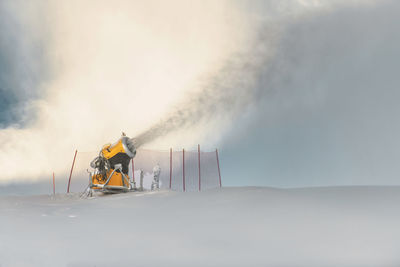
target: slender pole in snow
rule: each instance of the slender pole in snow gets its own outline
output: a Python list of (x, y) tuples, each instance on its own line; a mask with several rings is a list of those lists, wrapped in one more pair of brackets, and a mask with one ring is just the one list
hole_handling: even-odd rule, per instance
[(132, 157), (132, 179), (134, 184), (135, 182), (135, 175), (134, 171), (135, 171), (134, 165), (134, 161)]
[(169, 189), (171, 189), (172, 185), (172, 148), (170, 148), (170, 178), (169, 185)]
[(200, 165), (201, 167), (200, 162), (200, 146), (198, 143), (198, 167), (199, 183), (199, 191), (201, 191), (201, 170)]
[(68, 194), (70, 191), (70, 187), (71, 179), (73, 171), (74, 166), (77, 153), (77, 149), (75, 152), (75, 153), (71, 169), (68, 183), (67, 192)]
[(183, 148), (183, 190), (185, 193), (185, 151)]
[(55, 195), (55, 175), (53, 171), (53, 195)]
[(143, 191), (144, 190), (143, 187), (143, 182), (144, 176), (143, 171), (144, 170), (140, 169), (140, 187), (139, 191)]
[(216, 156), (218, 169), (219, 179), (219, 186), (222, 187), (221, 178), (220, 167), (218, 153), (218, 149), (216, 149)]

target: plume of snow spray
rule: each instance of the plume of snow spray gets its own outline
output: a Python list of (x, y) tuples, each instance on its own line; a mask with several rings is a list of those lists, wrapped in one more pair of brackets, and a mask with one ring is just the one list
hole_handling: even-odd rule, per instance
[(264, 27), (262, 34), (260, 34), (252, 46), (245, 51), (231, 55), (221, 68), (204, 78), (199, 86), (199, 90), (187, 95), (182, 103), (179, 104), (161, 120), (150, 127), (145, 131), (135, 137), (135, 143), (139, 146), (150, 143), (158, 138), (165, 136), (175, 131), (183, 129), (189, 129), (196, 125), (209, 123), (211, 121), (217, 121), (221, 124), (234, 122), (234, 118), (239, 115), (252, 103), (256, 103), (259, 89), (256, 85), (261, 73), (265, 73), (268, 66), (268, 59), (273, 53), (277, 36), (277, 29)]

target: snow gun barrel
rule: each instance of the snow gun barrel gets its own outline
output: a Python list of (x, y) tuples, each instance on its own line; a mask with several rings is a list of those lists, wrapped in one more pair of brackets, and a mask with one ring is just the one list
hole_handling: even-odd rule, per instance
[(107, 159), (110, 159), (121, 154), (123, 154), (130, 158), (134, 158), (136, 154), (135, 138), (130, 138), (126, 136), (122, 136), (116, 143), (112, 144), (108, 144), (103, 147), (101, 151), (102, 155)]

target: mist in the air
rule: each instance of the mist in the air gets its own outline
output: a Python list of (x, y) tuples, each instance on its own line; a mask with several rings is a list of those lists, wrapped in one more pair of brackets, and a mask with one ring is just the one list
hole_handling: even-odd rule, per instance
[[(3, 77), (2, 95), (6, 96), (10, 107), (19, 106), (16, 110), (4, 105), (4, 109), (16, 118), (2, 121), (3, 128), (0, 132), (2, 174), (0, 179), (4, 181), (45, 178), (53, 171), (62, 175), (68, 171), (74, 150), (85, 151), (97, 151), (106, 143), (113, 142), (119, 138), (122, 131), (132, 138), (166, 117), (173, 107), (183, 102), (191, 92), (198, 90), (199, 76), (207, 76), (217, 70), (225, 59), (247, 41), (247, 26), (239, 9), (225, 1), (203, 1), (199, 2), (175, 1), (168, 2), (150, 1), (106, 1), (70, 1), (61, 3), (57, 1), (42, 1), (40, 5), (30, 5), (22, 1), (2, 1), (1, 10), (8, 18), (2, 26), (2, 55), (7, 61), (2, 62), (2, 68), (9, 70), (10, 75)], [(201, 134), (195, 131), (190, 134), (181, 133), (180, 137), (173, 136), (159, 144), (153, 144), (153, 148), (186, 147), (201, 141)], [(27, 101), (25, 91), (33, 95)]]
[[(244, 181), (271, 186), (312, 186), (335, 185), (380, 185), (384, 184), (399, 185), (400, 133), (400, 124), (398, 118), (400, 113), (399, 102), (400, 98), (399, 79), (400, 35), (396, 27), (399, 23), (400, 5), (397, 1), (368, 2), (364, 1), (309, 12), (290, 19), (279, 36), (279, 42), (264, 71), (259, 73), (255, 89), (259, 103), (248, 107), (247, 112), (237, 118), (234, 134), (227, 135), (221, 148), (223, 164), (236, 167), (225, 169), (225, 177), (236, 177), (229, 183), (238, 185)], [(261, 14), (262, 3), (253, 9), (255, 14)]]
[[(0, 63), (0, 67), (21, 78), (17, 79), (1, 76), (2, 94), (10, 96), (9, 106), (18, 106), (16, 111), (3, 104), (3, 128), (0, 132), (1, 160), (4, 171), (0, 180), (7, 181), (45, 177), (53, 171), (63, 173), (67, 171), (74, 150), (96, 151), (105, 143), (115, 141), (123, 130), (131, 137), (136, 137), (141, 145), (156, 149), (192, 147), (199, 143), (206, 149), (220, 147), (224, 180), (227, 185), (246, 185), (251, 184), (285, 186), (353, 184), (379, 184), (396, 183), (400, 145), (397, 118), (399, 37), (395, 26), (398, 22), (399, 6), (395, 1), (287, 1), (175, 1), (171, 2), (93, 1), (71, 1), (67, 2), (43, 1), (41, 5), (27, 7), (24, 1), (4, 1), (0, 10), (14, 23), (2, 24), (2, 43), (0, 55), (8, 60)], [(12, 37), (19, 47), (12, 46), (8, 37)], [(24, 55), (24, 62), (12, 55)], [(11, 71), (3, 65), (15, 66)]]

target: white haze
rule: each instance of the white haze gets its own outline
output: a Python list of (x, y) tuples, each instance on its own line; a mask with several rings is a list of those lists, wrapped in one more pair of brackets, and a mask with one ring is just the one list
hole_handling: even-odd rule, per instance
[(141, 135), (148, 146), (159, 148), (190, 146), (207, 141), (206, 146), (212, 147), (230, 130), (237, 117), (255, 103), (260, 97), (270, 96), (269, 91), (258, 88), (259, 75), (268, 69), (286, 25), (311, 15), (322, 14), (344, 7), (368, 6), (374, 1), (264, 1), (265, 14), (251, 11), (251, 2), (215, 1), (119, 1), (43, 1), (39, 8), (28, 6), (22, 1), (12, 5), (16, 16), (27, 17), (42, 14), (45, 25), (26, 24), (27, 31), (45, 32), (51, 77), (42, 87), (43, 95), (40, 100), (30, 103), (35, 109), (36, 121), (22, 129), (12, 127), (0, 131), (2, 181), (47, 177), (53, 171), (65, 173), (70, 163), (72, 154), (76, 148), (82, 151), (98, 150), (102, 144), (114, 141), (123, 130), (130, 136)]
[[(291, 19), (279, 36), (279, 45), (268, 63), (268, 67), (260, 73), (256, 91), (260, 100), (258, 104), (253, 104), (236, 123), (235, 134), (227, 136), (221, 146), (222, 166), (231, 166), (224, 170), (224, 177), (234, 177), (228, 184), (240, 184), (244, 176), (248, 184), (253, 184), (284, 187), (303, 186), (371, 184), (398, 185), (400, 152), (399, 91), (400, 78), (397, 71), (400, 67), (399, 60), (400, 34), (396, 27), (399, 23), (400, 1), (380, 1), (375, 3), (344, 5), (325, 9), (320, 12), (311, 11)], [(254, 8), (253, 12), (258, 15), (260, 11)], [(259, 173), (268, 173), (263, 178)]]
[[(45, 25), (31, 25), (26, 22), (27, 31), (41, 31), (40, 26), (49, 27), (46, 50), (53, 78), (43, 85), (44, 95), (40, 100), (30, 104), (36, 108), (37, 120), (25, 129), (8, 128), (0, 131), (2, 181), (18, 178), (29, 179), (47, 175), (53, 171), (65, 172), (71, 160), (71, 155), (76, 148), (82, 151), (98, 150), (105, 143), (115, 141), (124, 130), (130, 137), (144, 130), (160, 119), (171, 106), (178, 101), (182, 101), (182, 96), (188, 89), (193, 88), (199, 75), (215, 70), (226, 57), (234, 51), (244, 40), (240, 31), (247, 32), (237, 10), (223, 1), (200, 1), (196, 2), (180, 1), (70, 1), (66, 2), (54, 1), (44, 2), (41, 9), (28, 6), (22, 1), (17, 5), (9, 1), (16, 15), (36, 17), (38, 12), (44, 17)], [(172, 139), (165, 143), (168, 147), (179, 143)], [(184, 145), (191, 141), (182, 141), (179, 145)]]

